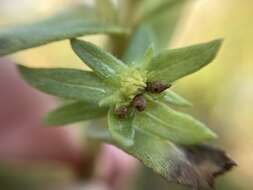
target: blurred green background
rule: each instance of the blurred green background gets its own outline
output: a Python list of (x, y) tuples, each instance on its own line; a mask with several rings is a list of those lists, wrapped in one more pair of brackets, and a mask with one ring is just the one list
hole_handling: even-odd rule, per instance
[[(172, 43), (172, 47), (180, 47), (200, 42), (210, 41), (215, 38), (224, 38), (224, 44), (217, 58), (213, 63), (196, 74), (185, 78), (176, 84), (174, 88), (180, 94), (193, 102), (194, 107), (189, 110), (194, 115), (216, 131), (220, 138), (216, 144), (225, 149), (238, 162), (239, 166), (227, 175), (218, 180), (218, 185), (217, 189), (223, 190), (249, 190), (253, 189), (253, 159), (253, 110), (251, 106), (253, 105), (253, 63), (253, 0), (195, 0), (185, 8), (184, 14), (174, 35)], [(0, 0), (0, 27), (22, 22), (36, 20), (41, 17), (45, 17), (73, 4), (79, 3), (82, 1), (74, 0)], [(85, 69), (85, 67), (71, 50), (67, 41), (56, 43), (19, 53), (11, 57), (14, 61), (33, 67), (63, 67), (80, 68)], [(138, 172), (138, 178), (134, 180), (137, 185), (133, 185), (133, 189), (139, 190), (164, 189), (177, 189), (177, 187), (170, 186), (147, 169), (143, 169)], [(105, 43), (105, 36), (92, 36), (85, 38), (101, 46)]]

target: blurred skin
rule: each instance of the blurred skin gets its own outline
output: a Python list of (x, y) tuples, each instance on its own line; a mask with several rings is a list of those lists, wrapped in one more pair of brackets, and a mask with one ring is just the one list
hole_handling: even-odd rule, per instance
[[(1, 91), (0, 102), (1, 107), (0, 112), (0, 161), (18, 166), (18, 162), (23, 166), (32, 163), (36, 163), (51, 162), (55, 163), (59, 162), (68, 166), (77, 171), (84, 167), (83, 164), (92, 164), (93, 160), (89, 160), (90, 156), (88, 152), (82, 151), (80, 140), (77, 134), (73, 132), (72, 128), (65, 128), (61, 127), (55, 128), (42, 128), (41, 119), (46, 112), (56, 105), (54, 99), (33, 89), (29, 86), (21, 79), (16, 70), (15, 65), (6, 60), (0, 60), (0, 87)], [(87, 189), (91, 190), (100, 189), (113, 189), (117, 190), (126, 188), (129, 183), (129, 177), (134, 173), (134, 169), (136, 165), (136, 161), (132, 158), (114, 147), (108, 145), (103, 147), (99, 155), (95, 174), (92, 180), (93, 184)]]
[(71, 133), (68, 132), (67, 128), (43, 128), (40, 121), (43, 115), (55, 104), (52, 98), (37, 91), (28, 86), (19, 76), (15, 68), (15, 66), (7, 61), (1, 61), (0, 68), (0, 89), (1, 87), (0, 106), (5, 109), (0, 109), (0, 159), (5, 160), (62, 160), (60, 161), (75, 163), (77, 166), (80, 162), (80, 148), (77, 142), (72, 138)]
[(131, 184), (131, 180), (133, 180), (133, 176), (135, 176), (137, 170), (136, 165), (137, 165), (137, 161), (132, 157), (128, 155), (122, 151), (110, 145), (103, 146), (103, 150), (100, 154), (96, 167), (96, 171), (95, 171), (97, 180), (106, 181), (107, 185), (112, 189), (119, 190), (127, 190), (129, 189), (128, 184)]

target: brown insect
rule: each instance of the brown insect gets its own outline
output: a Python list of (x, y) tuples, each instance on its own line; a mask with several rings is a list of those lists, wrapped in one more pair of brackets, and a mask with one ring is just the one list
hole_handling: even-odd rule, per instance
[(114, 110), (114, 112), (118, 117), (122, 119), (126, 119), (128, 116), (128, 107), (126, 106), (122, 106), (117, 108)]
[(147, 103), (145, 99), (142, 94), (135, 96), (132, 102), (132, 104), (137, 110), (141, 112), (142, 111), (144, 111), (147, 105)]
[(167, 89), (171, 87), (171, 85), (165, 84), (163, 82), (159, 81), (155, 81), (153, 82), (148, 82), (147, 85), (146, 90), (147, 92), (156, 93), (160, 93)]

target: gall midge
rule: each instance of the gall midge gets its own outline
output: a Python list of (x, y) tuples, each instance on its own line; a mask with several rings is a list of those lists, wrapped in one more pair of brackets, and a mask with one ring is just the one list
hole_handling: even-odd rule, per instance
[(156, 82), (148, 82), (147, 85), (146, 90), (147, 92), (156, 93), (160, 93), (167, 89), (171, 87), (170, 83), (169, 85), (163, 83), (159, 81), (154, 81)]
[(126, 119), (128, 115), (128, 110), (127, 106), (121, 106), (121, 107), (114, 109), (114, 113), (120, 118), (122, 119)]
[(137, 110), (141, 112), (142, 111), (144, 111), (147, 105), (145, 98), (144, 99), (143, 95), (139, 95), (135, 96), (132, 102), (132, 104)]

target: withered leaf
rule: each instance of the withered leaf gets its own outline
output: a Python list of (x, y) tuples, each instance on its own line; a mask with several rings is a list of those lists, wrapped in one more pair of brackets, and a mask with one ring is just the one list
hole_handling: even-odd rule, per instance
[(238, 164), (234, 161), (222, 150), (210, 146), (204, 145), (197, 145), (193, 146), (178, 146), (184, 153), (186, 160), (180, 161), (174, 163), (177, 163), (170, 172), (171, 179), (181, 184), (192, 186), (194, 190), (207, 189), (213, 189), (215, 182), (215, 178), (220, 175), (221, 175), (230, 170)]

